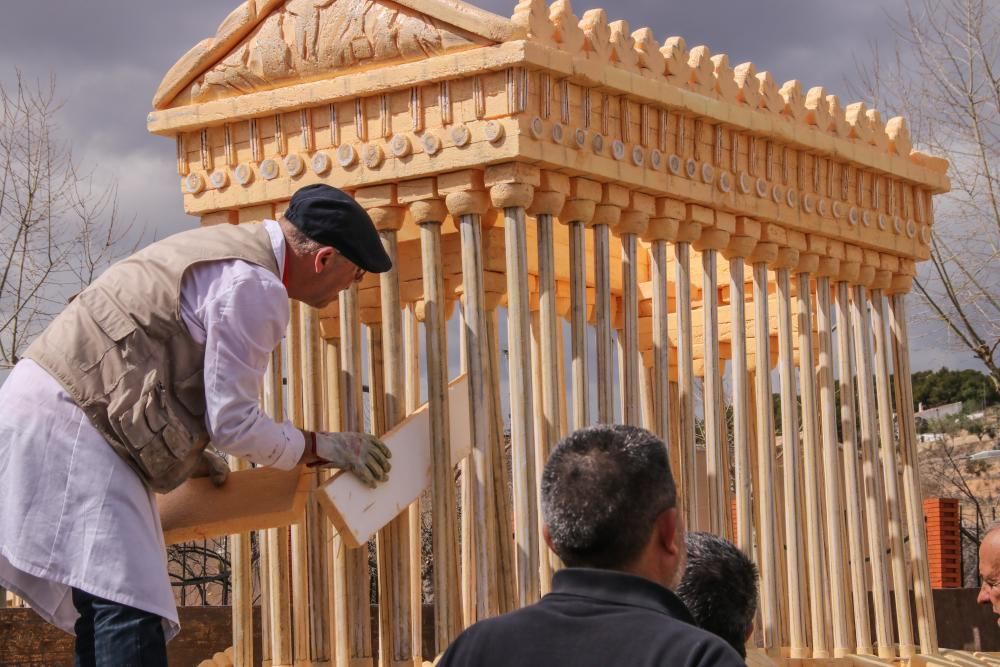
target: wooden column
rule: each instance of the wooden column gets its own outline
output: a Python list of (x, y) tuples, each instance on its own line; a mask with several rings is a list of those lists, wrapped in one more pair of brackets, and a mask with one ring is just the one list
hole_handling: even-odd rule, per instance
[[(251, 556), (251, 533), (243, 533), (230, 536), (229, 543), (232, 595), (233, 664), (250, 665), (254, 662), (253, 645), (253, 574)], [(229, 456), (230, 469), (235, 472), (250, 469), (250, 462), (244, 458)]]
[(869, 555), (872, 568), (872, 590), (875, 614), (876, 636), (879, 658), (892, 659), (895, 654), (885, 556), (887, 552), (885, 512), (885, 497), (880, 463), (875, 449), (878, 436), (873, 378), (874, 363), (871, 340), (871, 320), (868, 308), (865, 284), (869, 284), (874, 276), (874, 268), (863, 265), (859, 273), (858, 282), (852, 290), (851, 313), (857, 364), (858, 398), (866, 516)]
[(776, 656), (781, 649), (780, 630), (780, 567), (781, 551), (778, 536), (778, 522), (775, 489), (775, 442), (772, 405), (770, 334), (770, 320), (768, 304), (768, 265), (778, 260), (778, 246), (770, 241), (756, 244), (749, 258), (753, 269), (754, 340), (754, 380), (757, 459), (756, 463), (759, 485), (755, 504), (760, 514), (758, 529), (758, 563), (761, 579), (760, 583), (763, 645), (769, 655)]
[(850, 316), (849, 283), (856, 280), (860, 266), (857, 261), (841, 261), (839, 267), (835, 298), (842, 441), (847, 526), (855, 632), (855, 651), (860, 654), (872, 654), (872, 643), (868, 612), (868, 590), (865, 561), (863, 500), (862, 500), (860, 470), (858, 464), (858, 445), (854, 387), (855, 381), (856, 357), (851, 333), (853, 329)]
[[(310, 658), (314, 662), (322, 662), (331, 660), (330, 613), (329, 599), (330, 564), (327, 558), (326, 545), (329, 539), (329, 523), (323, 516), (315, 500), (311, 497), (306, 504), (305, 529), (307, 544)], [(323, 431), (322, 358), (319, 342), (319, 318), (316, 309), (301, 305), (302, 323), (301, 333), (302, 349), (301, 373), (303, 393), (303, 427), (308, 431)], [(328, 471), (318, 469), (311, 472), (312, 484), (317, 485), (328, 477)]]
[(702, 278), (703, 348), (704, 374), (704, 415), (706, 450), (706, 473), (709, 509), (709, 530), (716, 535), (729, 536), (730, 508), (726, 501), (728, 482), (728, 470), (724, 465), (724, 448), (728, 446), (722, 428), (724, 410), (721, 377), (721, 362), (719, 353), (718, 286), (717, 274), (718, 252), (727, 247), (735, 219), (732, 215), (688, 205), (689, 219), (707, 222), (699, 238), (693, 245), (702, 257)]
[[(305, 521), (291, 526), (290, 544), (291, 551), (290, 555), (292, 598), (293, 662), (308, 660), (310, 649), (308, 591), (308, 542)], [(300, 427), (304, 425), (303, 386), (302, 366), (303, 360), (301, 310), (306, 307), (293, 300), (290, 304), (290, 321), (286, 336), (288, 368), (287, 370), (288, 394), (290, 401), (289, 417), (296, 426)]]
[(609, 228), (619, 223), (621, 209), (628, 204), (628, 189), (612, 184), (603, 184), (601, 200), (596, 206), (593, 221), (593, 255), (595, 282), (595, 303), (596, 355), (597, 423), (609, 424), (615, 422), (613, 399), (614, 371), (613, 367), (612, 336), (613, 323), (610, 278)]
[[(411, 619), (411, 655), (418, 660), (422, 654), (422, 540), (420, 502), (419, 497), (408, 508), (410, 534), (408, 558), (411, 575), (409, 592), (410, 606), (413, 612)], [(402, 324), (403, 333), (405, 414), (409, 415), (417, 409), (421, 403), (420, 398), (420, 384), (419, 339), (418, 324), (413, 303), (407, 303), (403, 311)]]
[(533, 434), (531, 428), (531, 401), (532, 383), (530, 359), (530, 326), (525, 218), (525, 208), (531, 204), (534, 188), (540, 183), (538, 170), (519, 163), (510, 163), (487, 168), (485, 178), (493, 206), (504, 211), (508, 307), (508, 331), (511, 446), (514, 489), (516, 550), (519, 600), (521, 605), (531, 604), (539, 598), (539, 565), (540, 551)]
[(587, 346), (587, 302), (585, 229), (593, 220), (596, 204), (602, 195), (600, 183), (581, 178), (571, 178), (569, 182), (569, 194), (559, 215), (559, 222), (569, 225), (570, 261), (570, 296), (572, 409), (573, 419), (571, 427), (574, 431), (590, 424), (588, 388), (589, 384)]
[(443, 201), (432, 192), (426, 198), (410, 203), (409, 214), (420, 227), (424, 308), (427, 389), (432, 449), (432, 468), (433, 584), (435, 600), (435, 652), (440, 653), (454, 640), (462, 626), (458, 565), (457, 516), (453, 467), (450, 460), (449, 407), (447, 400), (448, 372), (445, 321), (446, 302), (444, 288), (441, 242), (441, 225), (447, 213)]
[[(382, 430), (392, 429), (405, 415), (404, 354), (399, 277), (397, 233), (402, 226), (406, 209), (398, 202), (396, 184), (389, 184), (358, 190), (354, 197), (367, 208), (385, 249), (393, 264), (390, 270), (379, 274), (381, 321), (381, 350), (369, 348), (372, 364), (369, 395), (375, 397), (375, 385), (381, 384)], [(385, 667), (413, 663), (413, 614), (411, 591), (411, 578), (420, 574), (412, 572), (409, 558), (411, 533), (409, 512), (402, 512), (377, 534), (376, 538), (379, 604), (379, 664)], [(381, 367), (373, 362), (380, 355)]]
[[(270, 644), (272, 667), (287, 667), (292, 665), (292, 627), (290, 589), (289, 527), (280, 527), (267, 530), (262, 535), (263, 550), (267, 551), (267, 567), (261, 567), (261, 579), (268, 578), (268, 600), (267, 611), (269, 615), (268, 628), (271, 634), (266, 638), (262, 637), (262, 643)], [(285, 420), (284, 404), (282, 351), (280, 347), (271, 354), (263, 385), (263, 402), (265, 412), (279, 423)]]
[(640, 386), (644, 381), (639, 371), (640, 365), (638, 342), (638, 294), (637, 271), (638, 254), (637, 241), (644, 232), (654, 208), (654, 198), (632, 191), (626, 210), (622, 212), (614, 231), (620, 237), (622, 256), (622, 321), (621, 362), (622, 372), (619, 379), (622, 387), (622, 406), (621, 419), (623, 423), (641, 427), (641, 405)]
[[(466, 467), (467, 504), (463, 506), (463, 551), (468, 553), (461, 572), (469, 598), (463, 606), (470, 612), (465, 619), (466, 626), (497, 612), (496, 589), (492, 575), (495, 570), (495, 547), (491, 541), (495, 535), (494, 483), (491, 467), (492, 436), (489, 411), (495, 395), (487, 374), (489, 350), (487, 346), (481, 216), (488, 210), (489, 202), (479, 172), (468, 172), (463, 176), (464, 183), (448, 180), (445, 194), (449, 213), (457, 220), (461, 240), (464, 311), (463, 324), (464, 357), (468, 376), (471, 435), (471, 459)], [(451, 174), (448, 179), (455, 179), (457, 175)]]
[(869, 294), (875, 350), (875, 371), (881, 455), (888, 513), (888, 534), (900, 657), (909, 658), (916, 653), (913, 636), (909, 600), (909, 586), (905, 561), (899, 483), (890, 382), (889, 356), (891, 352), (888, 347), (883, 289), (889, 286), (891, 275), (890, 271), (877, 270), (872, 289)]
[(798, 250), (786, 247), (780, 249), (775, 264), (777, 291), (779, 354), (779, 378), (781, 402), (783, 479), (787, 570), (787, 604), (792, 658), (812, 657), (807, 644), (804, 624), (805, 604), (806, 570), (803, 553), (802, 515), (800, 511), (802, 500), (798, 495), (801, 454), (798, 433), (792, 330), (792, 307), (790, 277), (790, 268), (798, 264)]
[(699, 530), (698, 509), (700, 501), (695, 448), (693, 341), (691, 313), (692, 309), (691, 289), (690, 252), (691, 243), (699, 238), (703, 225), (689, 216), (686, 208), (682, 203), (680, 211), (682, 216), (675, 245), (676, 277), (676, 309), (678, 325), (677, 335), (678, 375), (678, 412), (679, 434), (678, 447), (680, 452), (683, 507), (688, 530)]
[[(796, 313), (799, 359), (799, 382), (801, 398), (803, 483), (805, 507), (805, 540), (806, 546), (813, 658), (826, 658), (830, 655), (825, 618), (827, 599), (823, 542), (823, 522), (820, 507), (822, 503), (822, 481), (818, 459), (820, 455), (820, 440), (818, 424), (818, 403), (816, 393), (816, 367), (814, 360), (812, 313), (811, 276), (818, 266), (819, 257), (811, 246), (808, 252), (801, 252), (796, 269)], [(801, 502), (803, 498), (796, 498), (794, 502)], [(788, 433), (783, 426), (783, 435)], [(795, 411), (795, 403), (790, 406)]]
[[(746, 327), (744, 262), (753, 250), (760, 236), (760, 224), (743, 216), (735, 219), (734, 233), (722, 253), (728, 261), (730, 278), (729, 291), (732, 353), (734, 470), (735, 482), (736, 518), (735, 525), (736, 543), (745, 554), (753, 554), (751, 490), (752, 466), (750, 451), (748, 377)], [(764, 360), (765, 367), (769, 360)]]
[(827, 579), (829, 583), (830, 614), (833, 628), (833, 657), (843, 657), (856, 650), (848, 634), (847, 598), (850, 588), (842, 582), (851, 582), (851, 572), (845, 567), (843, 545), (841, 489), (841, 463), (837, 431), (837, 420), (834, 385), (831, 295), (830, 278), (839, 274), (839, 260), (823, 254), (819, 260), (816, 276), (816, 323), (819, 354), (816, 372), (819, 398), (819, 415), (821, 420), (823, 471), (823, 486), (825, 494), (826, 526), (825, 543), (829, 567)]
[[(653, 362), (652, 366), (653, 430), (667, 445), (673, 462), (677, 446), (670, 431), (670, 375), (668, 321), (669, 311), (668, 288), (668, 241), (676, 238), (679, 225), (679, 219), (658, 215), (663, 211), (658, 200), (657, 208), (647, 225), (643, 240), (650, 243), (650, 267), (652, 286), (652, 334)], [(683, 471), (676, 467), (673, 472), (677, 477)]]
[[(541, 399), (541, 411), (536, 410), (536, 418), (541, 416), (541, 428), (535, 439), (535, 475), (536, 497), (540, 497), (541, 475), (550, 452), (560, 439), (561, 419), (560, 396), (563, 392), (563, 383), (560, 372), (558, 339), (561, 335), (557, 313), (554, 244), (554, 216), (561, 212), (569, 189), (569, 177), (553, 172), (541, 171), (540, 184), (535, 190), (528, 213), (536, 217), (539, 292), (538, 335), (538, 377), (540, 387), (536, 388)], [(541, 532), (543, 521), (539, 502), (538, 528), (540, 593), (545, 594), (551, 589), (552, 561)]]
[[(336, 605), (335, 614), (336, 658), (339, 665), (370, 665), (372, 660), (369, 592), (370, 586), (367, 548), (348, 549), (339, 536), (334, 539)], [(362, 391), (361, 328), (358, 297), (358, 286), (355, 284), (341, 292), (339, 302), (340, 314), (342, 366), (340, 394), (343, 402), (343, 431), (359, 432), (364, 430)]]
[[(493, 400), (490, 412), (493, 446), (491, 450), (491, 467), (495, 476), (494, 488), (496, 493), (495, 509), (496, 513), (496, 553), (499, 613), (506, 613), (519, 607), (517, 589), (517, 572), (514, 553), (515, 545), (511, 537), (514, 512), (510, 484), (506, 472), (504, 424), (502, 419), (500, 400)], [(500, 353), (497, 306), (503, 294), (488, 292), (486, 297), (487, 307), (486, 331), (487, 335), (487, 346), (490, 351), (488, 372), (490, 385), (499, 397), (499, 357)]]
[(923, 519), (923, 500), (921, 491), (913, 406), (906, 306), (906, 294), (913, 276), (903, 275), (894, 277), (889, 307), (895, 375), (897, 422), (900, 426), (902, 467), (911, 565), (913, 575), (921, 655), (934, 655), (938, 653), (935, 612), (931, 587), (926, 538)]

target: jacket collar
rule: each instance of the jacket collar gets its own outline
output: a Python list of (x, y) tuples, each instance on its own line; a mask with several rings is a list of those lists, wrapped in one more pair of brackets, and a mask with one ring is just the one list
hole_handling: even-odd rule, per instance
[(691, 625), (697, 625), (686, 606), (673, 592), (646, 578), (618, 571), (588, 568), (565, 568), (555, 573), (552, 582), (552, 594), (586, 597), (613, 603), (644, 608), (666, 615)]

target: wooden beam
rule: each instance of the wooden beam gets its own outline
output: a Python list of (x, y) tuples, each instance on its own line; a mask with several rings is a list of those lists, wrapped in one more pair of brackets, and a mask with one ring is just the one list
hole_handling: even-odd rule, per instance
[(309, 471), (298, 467), (288, 471), (264, 468), (232, 472), (226, 482), (220, 487), (214, 486), (209, 478), (192, 478), (168, 494), (156, 496), (166, 545), (209, 539), (232, 534), (289, 525), (301, 521), (309, 491)]

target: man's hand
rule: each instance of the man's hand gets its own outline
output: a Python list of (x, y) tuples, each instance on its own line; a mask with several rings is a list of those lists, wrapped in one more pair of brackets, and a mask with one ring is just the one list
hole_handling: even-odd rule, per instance
[(230, 468), (225, 458), (214, 452), (207, 449), (202, 451), (201, 459), (191, 477), (204, 477), (208, 476), (216, 487), (223, 485), (227, 479), (230, 472)]
[(350, 471), (368, 486), (374, 488), (377, 482), (385, 482), (388, 478), (388, 473), (391, 468), (389, 461), (392, 452), (375, 436), (365, 433), (346, 433), (316, 432), (315, 437), (315, 455), (318, 460), (310, 465), (314, 466), (333, 467)]

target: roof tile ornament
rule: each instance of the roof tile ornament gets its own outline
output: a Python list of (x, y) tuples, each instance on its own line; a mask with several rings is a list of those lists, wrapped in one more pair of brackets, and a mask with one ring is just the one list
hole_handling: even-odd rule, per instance
[(584, 34), (579, 25), (580, 21), (573, 12), (570, 0), (555, 0), (549, 8), (549, 19), (553, 28), (553, 40), (563, 50), (572, 54), (577, 54), (583, 49), (585, 38)]

